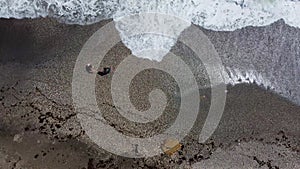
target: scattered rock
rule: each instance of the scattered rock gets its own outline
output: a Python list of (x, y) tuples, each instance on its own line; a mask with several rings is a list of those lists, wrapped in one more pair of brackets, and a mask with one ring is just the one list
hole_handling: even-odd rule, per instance
[(14, 142), (21, 143), (22, 142), (24, 133), (19, 133), (21, 134), (16, 134), (13, 139)]

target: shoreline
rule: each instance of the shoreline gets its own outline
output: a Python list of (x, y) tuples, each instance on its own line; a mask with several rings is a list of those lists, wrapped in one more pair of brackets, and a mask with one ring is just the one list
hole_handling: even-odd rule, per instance
[[(197, 123), (191, 132), (182, 142), (184, 149), (172, 159), (164, 155), (146, 159), (130, 159), (118, 157), (98, 148), (88, 138), (82, 129), (78, 121), (72, 105), (71, 89), (72, 73), (76, 59), (85, 41), (98, 29), (109, 21), (106, 21), (88, 26), (64, 25), (50, 19), (39, 19), (35, 20), (0, 20), (0, 33), (1, 37), (0, 46), (0, 78), (5, 80), (0, 81), (0, 130), (4, 134), (0, 136), (0, 157), (11, 158), (11, 162), (0, 162), (0, 167), (14, 165), (16, 160), (19, 167), (52, 167), (52, 160), (57, 162), (55, 168), (63, 168), (69, 165), (75, 168), (83, 167), (88, 168), (105, 165), (106, 168), (119, 165), (132, 167), (159, 168), (190, 167), (199, 161), (204, 164), (217, 162), (226, 165), (228, 161), (219, 161), (231, 148), (238, 148), (240, 144), (253, 149), (252, 155), (263, 161), (272, 160), (271, 165), (283, 168), (289, 160), (299, 157), (300, 149), (300, 107), (269, 91), (262, 89), (256, 85), (244, 84), (233, 86), (228, 86), (227, 100), (224, 114), (218, 128), (210, 139), (204, 144), (197, 143), (197, 136), (206, 116), (205, 112), (209, 107), (209, 92), (205, 91), (201, 94), (206, 95), (206, 99), (201, 100), (202, 112), (198, 114)], [(105, 119), (118, 130), (130, 135), (135, 134), (146, 136), (162, 131), (154, 127), (165, 129), (167, 117), (162, 118), (153, 125), (143, 126), (131, 124), (127, 125), (115, 114), (116, 110), (108, 106), (102, 106), (107, 112)], [(238, 36), (253, 38), (249, 32), (263, 31), (268, 28), (256, 28), (250, 27), (234, 32), (217, 32), (206, 30), (202, 30), (211, 40), (220, 55), (229, 54), (230, 41)], [(116, 65), (131, 52), (120, 42), (108, 53), (104, 64), (111, 65)], [(99, 95), (98, 100), (104, 99), (111, 104), (111, 97), (104, 95), (105, 91), (109, 86), (109, 77), (95, 80), (99, 85), (96, 90)], [(267, 152), (261, 151), (260, 143), (266, 147), (272, 145), (280, 152), (292, 152), (293, 156), (276, 157), (274, 152)], [(174, 86), (174, 82), (166, 76), (166, 83), (162, 80), (140, 89), (148, 91), (154, 86), (165, 83)], [(144, 97), (133, 98), (133, 102), (144, 107), (149, 106)], [(134, 91), (148, 76), (142, 74), (133, 86)], [(255, 168), (261, 166), (250, 156), (246, 162), (251, 167)], [(24, 142), (17, 143), (12, 140), (16, 135), (24, 132)], [(35, 146), (38, 139), (43, 140), (34, 150), (26, 152), (26, 147)], [(267, 27), (271, 30), (284, 26), (281, 22)], [(181, 50), (180, 45), (173, 51), (182, 54), (189, 51)], [(240, 155), (247, 151), (246, 148), (235, 152)], [(264, 159), (263, 153), (268, 153), (271, 159)], [(176, 111), (170, 107), (170, 114), (176, 115)], [(61, 152), (63, 146), (70, 147), (65, 152)], [(64, 154), (64, 157), (54, 157), (56, 153)], [(41, 152), (49, 149), (50, 156)], [(83, 161), (76, 161), (76, 157), (82, 157)], [(75, 161), (73, 165), (62, 161)], [(74, 158), (66, 155), (74, 152)], [(89, 146), (87, 153), (82, 150)], [(242, 165), (237, 162), (232, 167)], [(25, 148), (20, 150), (16, 144)], [(40, 155), (35, 159), (36, 151)], [(160, 79), (153, 75), (153, 79)], [(14, 156), (18, 151), (20, 155)], [(295, 167), (300, 164), (295, 162)], [(50, 149), (54, 146), (55, 150)]]

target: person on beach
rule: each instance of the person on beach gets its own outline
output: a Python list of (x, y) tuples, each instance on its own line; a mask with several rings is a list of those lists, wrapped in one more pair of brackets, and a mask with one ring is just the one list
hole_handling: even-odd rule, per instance
[(110, 73), (112, 68), (110, 67), (104, 67), (102, 71), (99, 71), (93, 68), (94, 67), (90, 64), (87, 64), (86, 67), (86, 71), (90, 73), (96, 73), (101, 76), (104, 76)]

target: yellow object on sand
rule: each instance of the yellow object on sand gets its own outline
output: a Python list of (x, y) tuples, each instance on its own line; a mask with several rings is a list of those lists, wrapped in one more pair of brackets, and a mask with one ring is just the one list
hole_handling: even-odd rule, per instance
[(170, 139), (166, 139), (163, 145), (162, 144), (162, 149), (166, 154), (170, 156), (172, 155), (179, 150), (180, 150), (182, 145), (181, 145), (177, 139), (171, 138)]

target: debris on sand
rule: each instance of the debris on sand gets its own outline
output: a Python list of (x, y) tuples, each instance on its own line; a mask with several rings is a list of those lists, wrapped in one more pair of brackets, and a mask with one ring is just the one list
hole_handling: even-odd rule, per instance
[(171, 156), (179, 150), (180, 150), (182, 145), (180, 144), (178, 140), (173, 138), (169, 138), (168, 140), (167, 138), (162, 146), (162, 150), (168, 155)]

